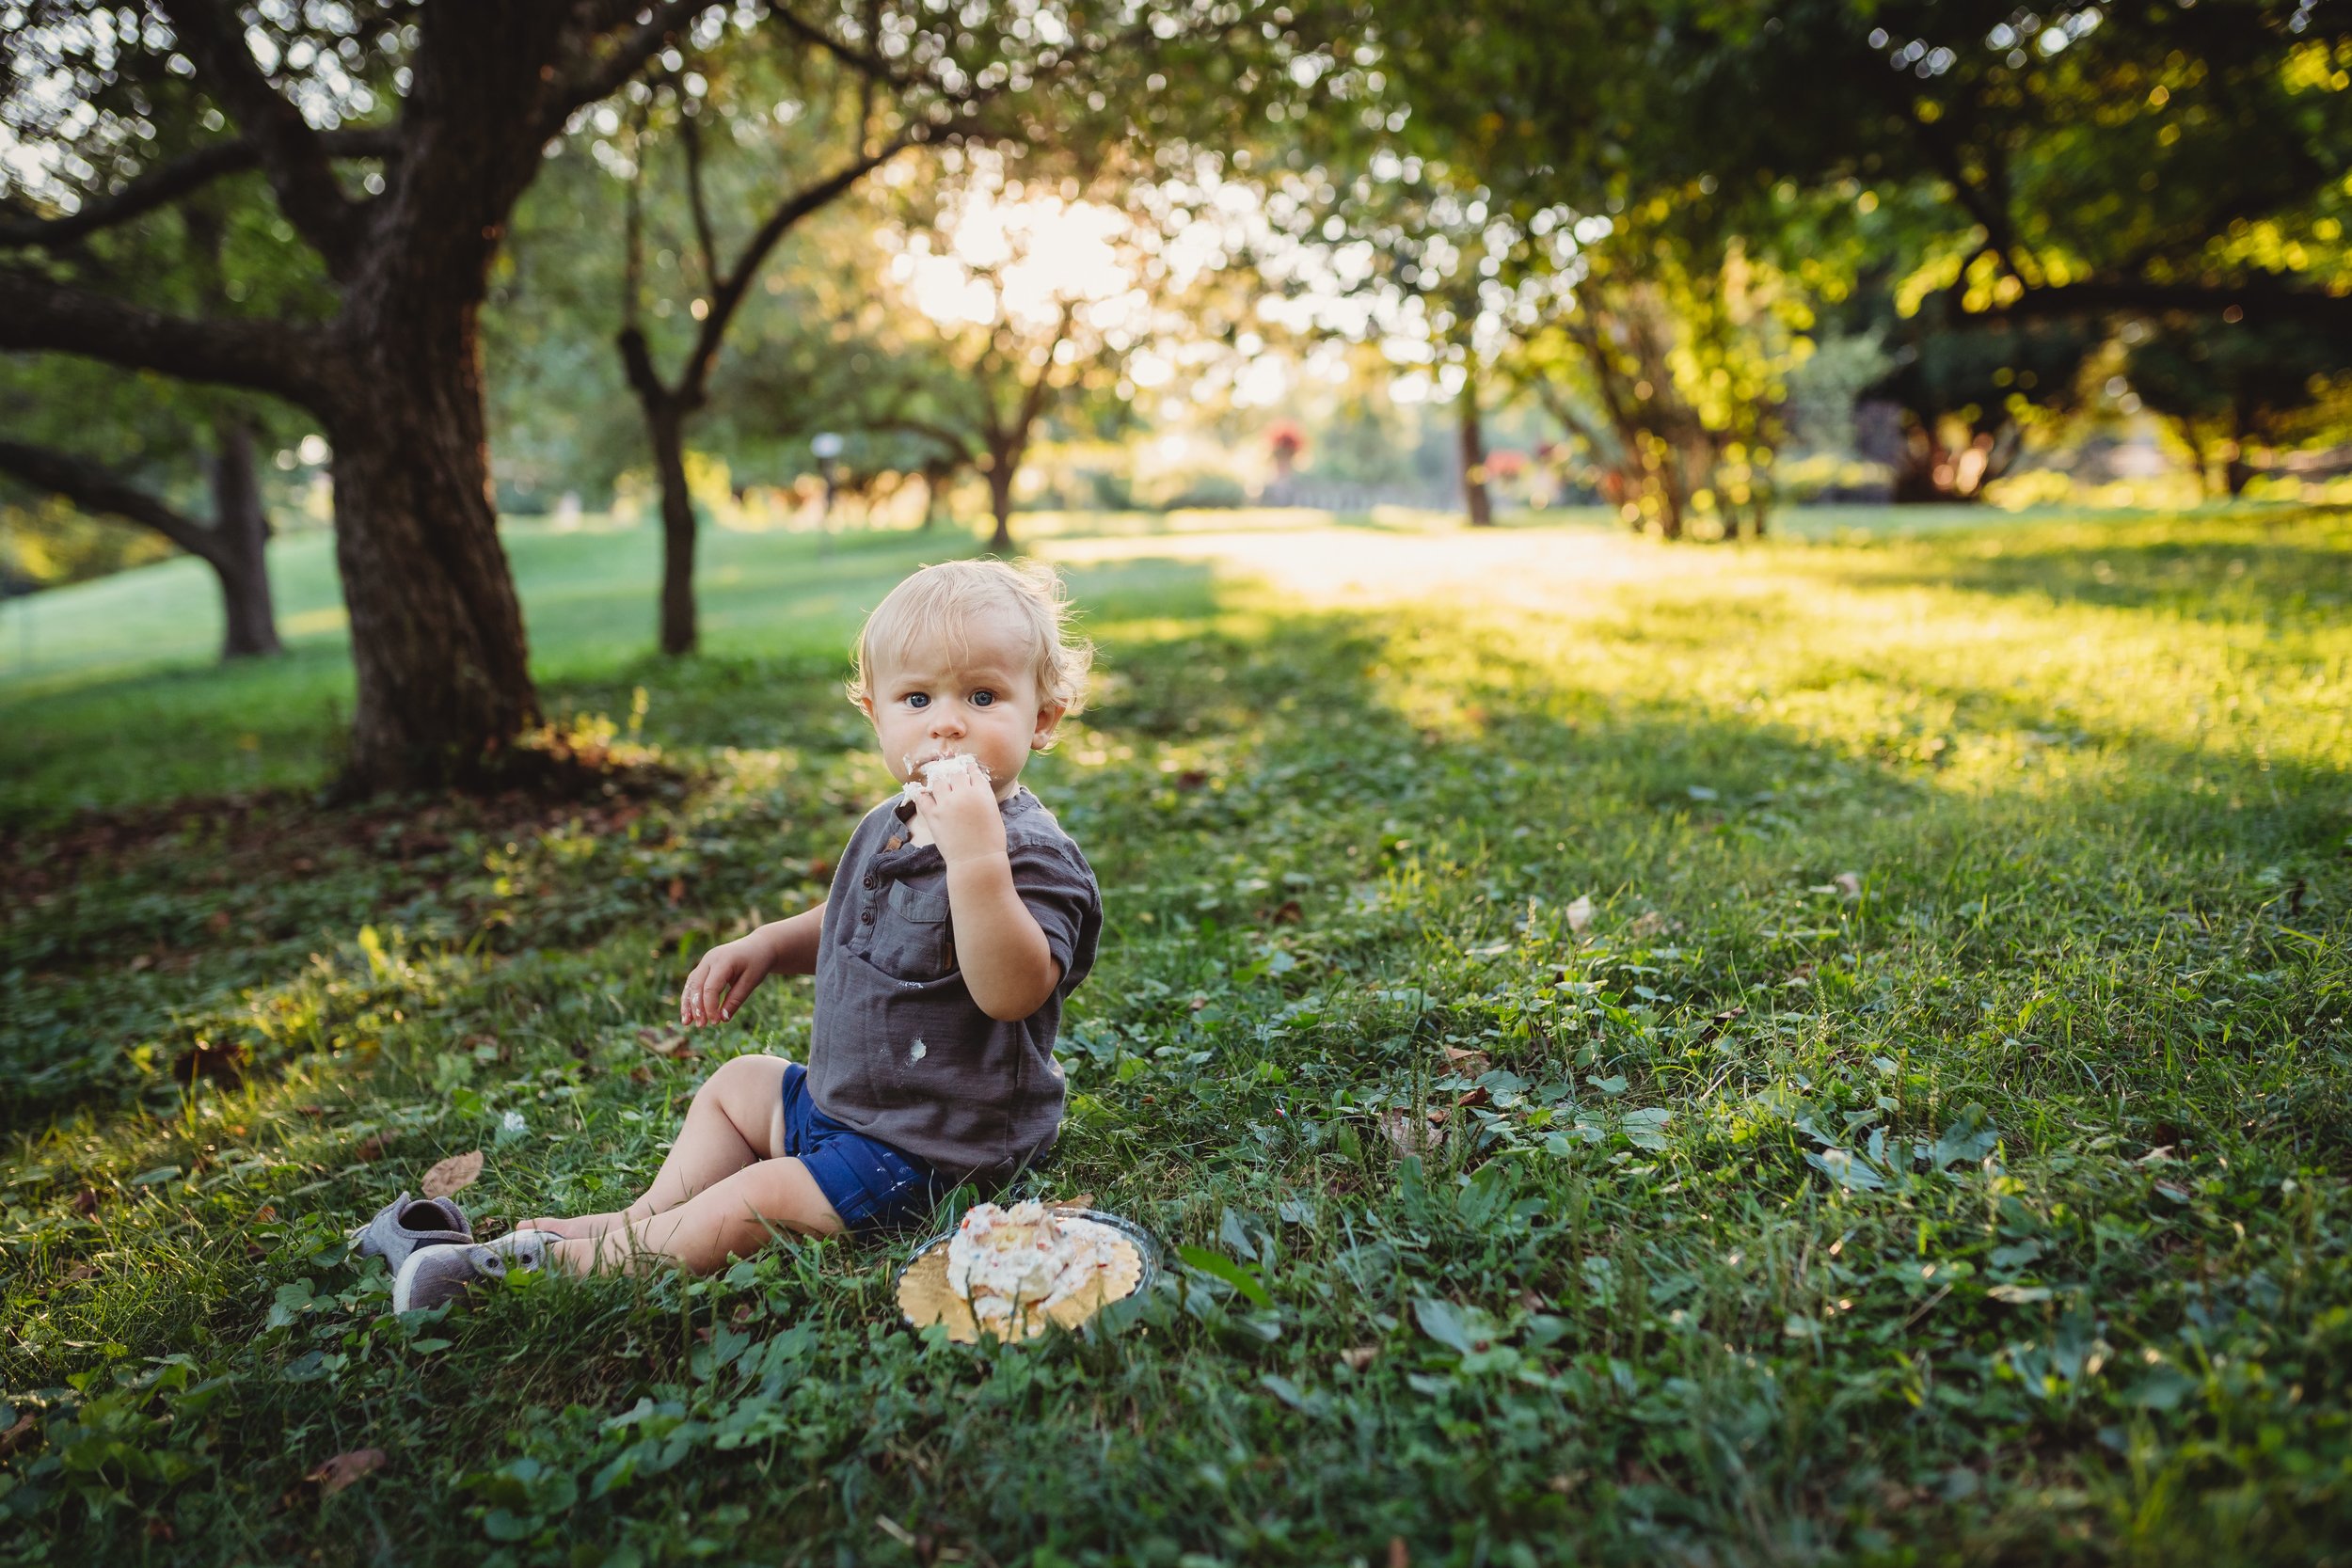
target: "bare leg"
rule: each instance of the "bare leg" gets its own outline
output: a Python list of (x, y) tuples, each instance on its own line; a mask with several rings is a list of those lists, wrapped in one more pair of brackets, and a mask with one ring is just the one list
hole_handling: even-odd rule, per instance
[(682, 1202), (604, 1233), (564, 1241), (548, 1249), (551, 1265), (577, 1273), (622, 1273), (675, 1265), (701, 1274), (712, 1273), (732, 1258), (755, 1254), (778, 1232), (812, 1235), (836, 1235), (846, 1227), (798, 1158), (765, 1159), (739, 1169)]
[(683, 1124), (663, 1164), (646, 1192), (623, 1211), (568, 1218), (533, 1218), (520, 1227), (547, 1230), (567, 1238), (591, 1238), (628, 1227), (671, 1210), (748, 1166), (780, 1155), (782, 1087), (788, 1061), (771, 1055), (744, 1055), (723, 1062), (697, 1090)]

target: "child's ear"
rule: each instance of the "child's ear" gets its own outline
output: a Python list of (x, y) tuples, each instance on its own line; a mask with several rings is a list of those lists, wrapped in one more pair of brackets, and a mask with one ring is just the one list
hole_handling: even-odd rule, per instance
[(1036, 726), (1033, 732), (1031, 746), (1033, 751), (1041, 751), (1052, 744), (1058, 724), (1067, 705), (1059, 703), (1050, 703), (1041, 706), (1038, 711)]

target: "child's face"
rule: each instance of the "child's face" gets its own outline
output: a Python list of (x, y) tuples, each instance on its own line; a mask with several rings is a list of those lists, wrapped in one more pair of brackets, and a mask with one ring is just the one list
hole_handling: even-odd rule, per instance
[(953, 752), (972, 754), (986, 768), (999, 799), (1009, 795), (1032, 750), (1049, 738), (1061, 715), (1061, 705), (1041, 701), (1037, 686), (1035, 650), (1020, 630), (983, 621), (969, 628), (959, 650), (946, 637), (921, 641), (871, 681), (871, 693), (862, 704), (875, 726), (882, 756), (895, 777), (903, 782), (919, 778), (922, 765)]

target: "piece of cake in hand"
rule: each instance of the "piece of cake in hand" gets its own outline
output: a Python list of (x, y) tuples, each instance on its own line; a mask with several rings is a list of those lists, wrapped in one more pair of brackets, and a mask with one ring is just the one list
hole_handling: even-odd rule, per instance
[(911, 756), (903, 759), (907, 772), (919, 774), (919, 781), (911, 778), (902, 787), (900, 812), (902, 817), (912, 812), (916, 791), (943, 784), (952, 777), (962, 774), (972, 774), (984, 781), (991, 777), (985, 765), (975, 755), (964, 752), (952, 752), (917, 765)]
[[(1043, 1331), (1045, 1322), (1085, 1317), (1109, 1298), (1104, 1288), (1114, 1282), (1132, 1290), (1131, 1272), (1121, 1268), (1133, 1246), (1112, 1227), (1079, 1216), (1050, 1211), (1033, 1199), (1006, 1208), (984, 1201), (966, 1212), (947, 1249), (946, 1271), (948, 1290), (967, 1303), (980, 1330), (1001, 1339), (1025, 1338)], [(1073, 1314), (1056, 1311), (1066, 1305), (1079, 1309)]]

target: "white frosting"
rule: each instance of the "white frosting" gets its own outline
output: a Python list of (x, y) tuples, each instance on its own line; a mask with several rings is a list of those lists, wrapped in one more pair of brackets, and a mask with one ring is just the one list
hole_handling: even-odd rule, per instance
[(988, 770), (977, 756), (970, 753), (955, 752), (924, 763), (917, 768), (911, 757), (902, 759), (909, 772), (919, 772), (919, 779), (911, 779), (902, 786), (902, 799), (910, 805), (914, 803), (917, 790), (928, 785), (936, 785), (955, 777), (968, 774), (985, 782), (990, 776)]
[(1075, 1294), (1117, 1260), (1118, 1231), (1096, 1222), (1051, 1212), (1031, 1199), (1007, 1209), (984, 1202), (968, 1211), (947, 1250), (947, 1280), (954, 1293), (971, 1304), (976, 1317), (983, 1325), (1009, 1324), (1017, 1313), (1032, 1317)]

